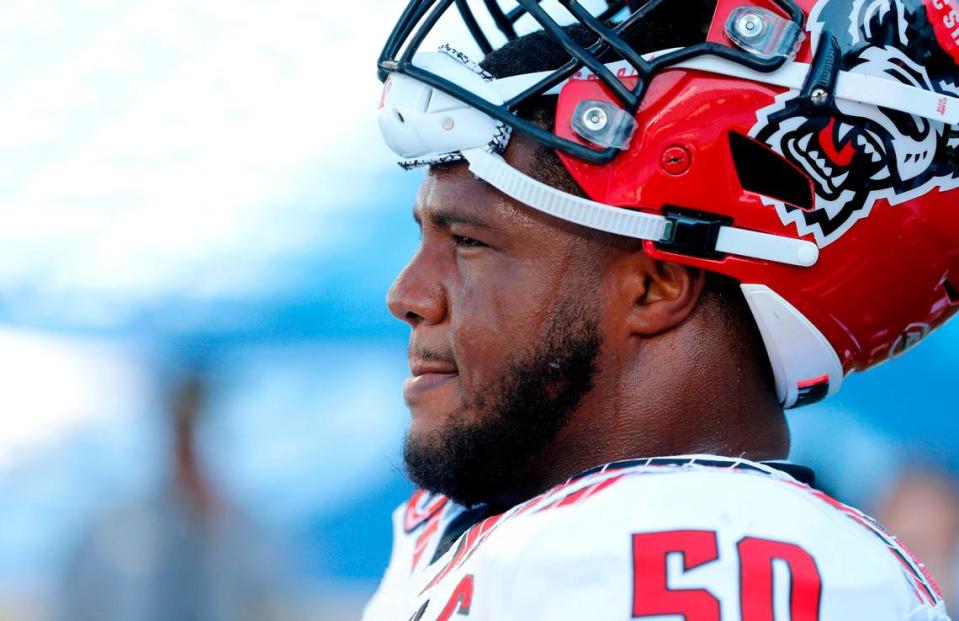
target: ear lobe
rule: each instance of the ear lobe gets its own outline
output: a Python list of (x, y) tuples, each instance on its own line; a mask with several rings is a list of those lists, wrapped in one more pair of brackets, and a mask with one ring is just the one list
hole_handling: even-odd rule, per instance
[(678, 264), (653, 260), (643, 255), (646, 260), (642, 287), (634, 291), (633, 303), (628, 315), (628, 326), (631, 333), (642, 336), (651, 336), (668, 331), (683, 323), (693, 311), (699, 299), (705, 284), (705, 275), (703, 271)]

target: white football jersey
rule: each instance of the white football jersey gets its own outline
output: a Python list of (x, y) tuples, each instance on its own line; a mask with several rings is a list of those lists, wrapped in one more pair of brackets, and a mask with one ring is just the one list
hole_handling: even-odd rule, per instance
[[(395, 537), (390, 564), (378, 590), (365, 609), (364, 621), (517, 621), (566, 619), (600, 621), (644, 619), (659, 621), (949, 621), (937, 587), (918, 561), (871, 518), (794, 479), (783, 471), (751, 461), (710, 456), (685, 456), (615, 462), (586, 472), (506, 512), (476, 521), (477, 510), (466, 510), (442, 497), (419, 491), (394, 514)], [(443, 534), (460, 534), (449, 546)]]

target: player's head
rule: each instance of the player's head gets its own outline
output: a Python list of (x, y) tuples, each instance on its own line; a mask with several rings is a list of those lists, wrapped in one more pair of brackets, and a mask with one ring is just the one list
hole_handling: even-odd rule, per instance
[[(413, 2), (384, 51), (380, 69), (390, 77), (380, 114), (385, 138), (399, 154), (432, 166), (416, 203), (424, 244), (391, 291), (391, 309), (414, 326), (411, 356), (434, 389), (408, 394), (415, 414), (407, 447), (414, 478), (466, 500), (487, 500), (506, 478), (552, 450), (592, 432), (611, 436), (636, 430), (591, 429), (574, 414), (593, 405), (630, 409), (636, 403), (614, 403), (626, 378), (652, 399), (708, 398), (718, 410), (745, 397), (731, 377), (744, 378), (754, 404), (768, 398), (790, 408), (836, 392), (844, 374), (896, 355), (953, 314), (959, 301), (959, 218), (955, 217), (959, 108), (959, 47), (948, 39), (939, 5), (908, 1), (778, 0), (761, 8), (749, 2), (652, 0), (608, 28), (565, 0), (580, 26), (555, 30), (534, 1), (520, 3), (551, 31), (517, 39), (488, 55), (479, 69), (452, 51), (404, 56), (400, 51), (413, 26), (436, 1)], [(675, 429), (653, 428), (659, 453), (682, 447)], [(674, 403), (657, 403), (666, 425)], [(668, 368), (686, 371), (686, 379), (669, 376)], [(774, 383), (762, 377), (771, 364)]]
[[(694, 353), (684, 348), (667, 348), (652, 340), (682, 324), (697, 309), (699, 355), (715, 358), (707, 345), (717, 335), (730, 346), (717, 353), (732, 367), (757, 372), (767, 368), (760, 340), (737, 284), (722, 276), (646, 258), (640, 241), (578, 226), (540, 213), (508, 197), (472, 174), (462, 162), (431, 165), (413, 210), (422, 230), (421, 250), (395, 282), (388, 299), (393, 312), (413, 327), (410, 349), (412, 372), (423, 377), (411, 382), (405, 392), (414, 417), (405, 450), (408, 469), (417, 482), (467, 501), (489, 500), (534, 454), (546, 452), (584, 400), (605, 401), (611, 390), (602, 383), (624, 382), (625, 366), (635, 363), (634, 342), (642, 339), (649, 375), (669, 364), (661, 350), (671, 349), (684, 358)], [(582, 193), (554, 152), (533, 140), (517, 134), (503, 155), (509, 164), (549, 186), (578, 195)], [(562, 51), (548, 39), (530, 35), (488, 56), (482, 65), (495, 76), (529, 73), (562, 59)], [(551, 130), (555, 103), (547, 98), (528, 105), (522, 115)], [(768, 371), (758, 380), (770, 403), (776, 401)], [(664, 411), (656, 423), (668, 425), (670, 418)], [(648, 435), (662, 436), (662, 427), (655, 426)], [(722, 334), (709, 334), (722, 326)]]

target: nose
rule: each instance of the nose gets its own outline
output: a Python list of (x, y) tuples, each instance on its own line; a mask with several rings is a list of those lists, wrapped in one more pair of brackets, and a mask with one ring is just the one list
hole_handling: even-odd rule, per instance
[(387, 295), (387, 305), (391, 313), (398, 319), (407, 323), (414, 328), (423, 324), (439, 324), (446, 318), (447, 310), (446, 292), (437, 271), (431, 268), (429, 258), (421, 250), (396, 278)]

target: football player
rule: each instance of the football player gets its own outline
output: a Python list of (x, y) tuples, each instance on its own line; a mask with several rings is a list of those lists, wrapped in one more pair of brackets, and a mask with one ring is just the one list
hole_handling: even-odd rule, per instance
[[(559, 0), (570, 23), (561, 24), (535, 0), (522, 0), (512, 9), (484, 0), (482, 13), (465, 0), (412, 0), (400, 18), (378, 62), (385, 89), (379, 112), (383, 137), (407, 167), (429, 167), (412, 210), (423, 240), (387, 295), (391, 312), (411, 327), (405, 399), (413, 416), (403, 452), (409, 476), (421, 489), (395, 513), (392, 560), (364, 619), (507, 621), (513, 619), (820, 621), (947, 619), (939, 590), (920, 562), (872, 519), (816, 490), (810, 470), (787, 462), (790, 438), (783, 411), (834, 395), (846, 375), (899, 355), (959, 309), (959, 9), (954, 0), (648, 0), (589, 9), (575, 0)], [(421, 51), (422, 42), (447, 11), (459, 13), (484, 56), (478, 64), (452, 47)], [(519, 20), (534, 21), (539, 29), (518, 37)]]

